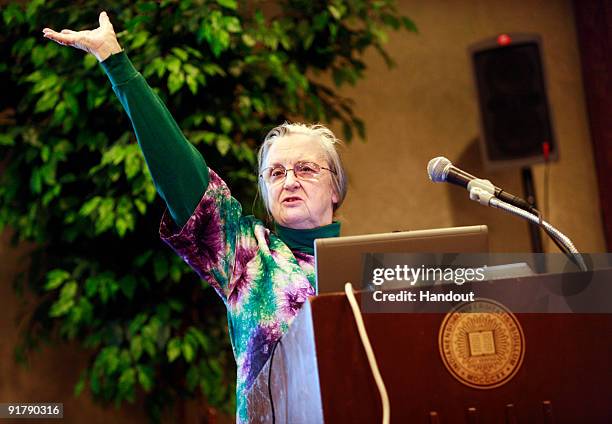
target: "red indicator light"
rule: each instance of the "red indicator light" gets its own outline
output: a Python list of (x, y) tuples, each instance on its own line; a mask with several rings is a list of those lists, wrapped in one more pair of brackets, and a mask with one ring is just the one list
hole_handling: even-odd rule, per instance
[(544, 158), (545, 162), (548, 162), (550, 153), (550, 144), (546, 139), (542, 144), (542, 151)]
[(497, 41), (500, 46), (505, 46), (510, 44), (512, 40), (511, 39), (507, 34), (502, 34), (497, 37)]

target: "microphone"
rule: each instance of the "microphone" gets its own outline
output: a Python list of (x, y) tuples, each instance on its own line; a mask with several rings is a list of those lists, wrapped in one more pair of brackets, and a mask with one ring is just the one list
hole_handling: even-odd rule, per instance
[[(450, 160), (445, 157), (437, 157), (430, 160), (427, 167), (429, 178), (434, 182), (448, 182), (468, 189), (468, 184), (474, 180), (478, 180), (478, 178), (454, 166)], [(500, 187), (493, 186), (494, 190), (494, 196), (501, 200), (524, 210), (538, 215), (538, 212), (528, 202), (521, 198), (504, 191)]]

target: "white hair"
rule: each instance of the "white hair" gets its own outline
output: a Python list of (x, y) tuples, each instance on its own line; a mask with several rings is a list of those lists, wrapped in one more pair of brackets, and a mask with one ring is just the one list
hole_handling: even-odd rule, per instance
[[(258, 152), (258, 175), (261, 176), (267, 156), (272, 145), (276, 140), (282, 137), (293, 134), (303, 134), (311, 137), (319, 142), (323, 150), (327, 164), (333, 172), (331, 173), (332, 181), (332, 188), (337, 196), (338, 200), (333, 206), (334, 213), (340, 206), (346, 197), (348, 183), (346, 173), (336, 146), (341, 145), (341, 141), (334, 135), (332, 131), (323, 125), (319, 124), (314, 124), (292, 123), (285, 122), (269, 131), (265, 138)], [(259, 177), (259, 190), (268, 213), (270, 213), (270, 207), (267, 194), (267, 187), (263, 178)]]

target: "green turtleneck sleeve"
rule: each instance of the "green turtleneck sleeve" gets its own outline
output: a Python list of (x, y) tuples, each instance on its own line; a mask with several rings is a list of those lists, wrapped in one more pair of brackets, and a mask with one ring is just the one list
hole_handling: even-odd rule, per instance
[(331, 224), (311, 229), (295, 229), (284, 227), (277, 223), (274, 226), (277, 234), (291, 249), (314, 255), (314, 242), (316, 239), (333, 237), (339, 237), (340, 233), (340, 223), (334, 220)]
[(173, 220), (181, 227), (185, 224), (195, 209), (208, 184), (208, 168), (201, 154), (185, 137), (161, 99), (156, 95), (140, 73), (135, 69), (125, 52), (112, 55), (101, 63), (112, 84), (113, 89), (131, 120), (139, 145), (143, 153), (157, 190), (166, 203)]

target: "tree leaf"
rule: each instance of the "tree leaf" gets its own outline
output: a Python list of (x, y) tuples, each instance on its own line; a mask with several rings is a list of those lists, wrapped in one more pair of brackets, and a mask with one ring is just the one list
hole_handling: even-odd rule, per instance
[(231, 144), (231, 139), (228, 137), (224, 135), (219, 135), (216, 140), (216, 145), (217, 149), (222, 156), (225, 156), (228, 152), (230, 148)]
[(54, 91), (47, 91), (40, 97), (34, 109), (34, 113), (39, 113), (47, 111), (53, 108), (57, 104), (59, 97), (58, 93)]
[(237, 1), (235, 0), (217, 0), (217, 3), (221, 6), (232, 10), (236, 10), (238, 6), (237, 5)]
[(160, 255), (159, 254), (153, 264), (154, 266), (154, 272), (156, 281), (162, 281), (168, 274), (168, 268), (169, 270), (168, 262), (166, 258)]
[(3, 19), (6, 26), (10, 25), (11, 23), (18, 24), (23, 23), (25, 19), (18, 5), (13, 3), (7, 5), (3, 12)]
[(137, 281), (135, 277), (131, 275), (130, 275), (123, 277), (120, 282), (120, 286), (123, 293), (129, 300), (133, 299), (134, 294), (137, 283)]
[(182, 345), (182, 350), (183, 356), (188, 363), (192, 362), (195, 356), (195, 351), (193, 346), (189, 343), (183, 342)]
[(172, 94), (178, 91), (182, 87), (185, 82), (185, 74), (181, 71), (177, 71), (179, 72), (174, 72), (169, 75), (168, 78), (168, 84), (167, 84), (170, 94)]
[(181, 340), (177, 338), (172, 338), (174, 339), (171, 339), (167, 346), (167, 354), (168, 360), (169, 362), (173, 362), (181, 355), (182, 349), (182, 344)]
[(143, 350), (142, 341), (142, 337), (140, 336), (136, 336), (131, 339), (130, 344), (130, 351), (134, 359), (134, 360), (138, 360), (142, 354)]
[(57, 288), (63, 284), (70, 277), (70, 273), (65, 270), (61, 269), (55, 269), (47, 272), (47, 282), (45, 285), (45, 290), (52, 290)]
[(150, 392), (154, 385), (154, 375), (153, 370), (150, 366), (140, 365), (138, 367), (138, 380), (140, 384), (146, 392)]

